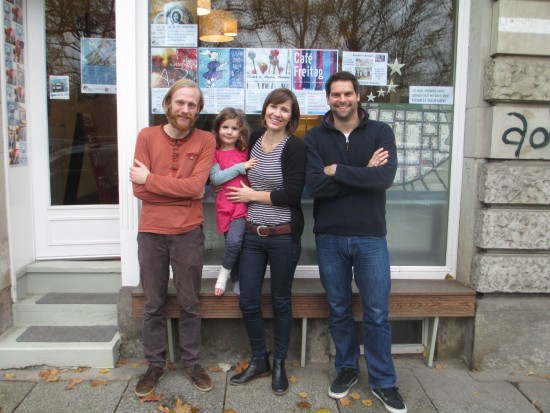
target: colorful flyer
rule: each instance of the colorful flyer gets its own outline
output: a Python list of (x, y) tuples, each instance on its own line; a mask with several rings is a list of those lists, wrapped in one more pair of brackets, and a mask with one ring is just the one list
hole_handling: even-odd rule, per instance
[(198, 81), (199, 85), (203, 91), (205, 99), (205, 105), (203, 113), (210, 113), (217, 114), (224, 108), (229, 106), (244, 110), (244, 55), (245, 49), (241, 48), (199, 48)]
[(324, 88), (326, 82), (333, 73), (337, 72), (338, 66), (338, 50), (295, 49), (293, 52), (293, 65), (294, 69), (293, 80), (293, 89), (298, 99), (301, 113), (304, 114), (323, 114), (329, 110), (329, 107), (326, 100), (326, 94)]
[(69, 76), (59, 76), (49, 75), (49, 95), (50, 99), (58, 99), (69, 100), (70, 98), (69, 80)]

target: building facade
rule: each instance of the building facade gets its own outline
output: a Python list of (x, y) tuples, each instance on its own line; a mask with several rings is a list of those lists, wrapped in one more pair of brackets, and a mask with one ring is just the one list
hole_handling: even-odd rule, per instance
[[(263, 97), (275, 87), (290, 87), (298, 95), (302, 111), (298, 137), (317, 124), (327, 107), (322, 87), (329, 74), (339, 69), (352, 70), (361, 80), (361, 104), (373, 118), (388, 122), (396, 134), (400, 166), (393, 187), (388, 192), (388, 241), (392, 256), (392, 278), (442, 279), (450, 275), (479, 293), (474, 320), (443, 319), (438, 336), (438, 356), (462, 358), (475, 369), (540, 368), (550, 361), (548, 308), (550, 284), (550, 119), (548, 114), (550, 65), (550, 3), (538, 0), (341, 1), (287, 1), (275, 5), (253, 0), (207, 2), (210, 13), (202, 15), (201, 1), (101, 1), (88, 4), (69, 0), (4, 0), (3, 140), (2, 221), (0, 225), (0, 333), (9, 333), (17, 317), (17, 305), (47, 276), (29, 275), (39, 266), (54, 262), (60, 267), (88, 267), (87, 272), (68, 275), (66, 283), (85, 284), (93, 267), (115, 266), (116, 279), (109, 281), (118, 291), (118, 321), (124, 355), (139, 355), (139, 324), (129, 316), (130, 290), (139, 283), (136, 240), (139, 206), (126, 175), (132, 163), (135, 140), (140, 128), (165, 121), (158, 104), (170, 83), (184, 76), (198, 81), (207, 102), (198, 126), (209, 130), (215, 114), (228, 105), (245, 110), (253, 127), (257, 127)], [(213, 276), (220, 263), (224, 239), (215, 232), (212, 194), (208, 186), (204, 200), (206, 245), (205, 277)], [(307, 220), (297, 277), (318, 278), (313, 238), (311, 200), (305, 192), (303, 202)], [(423, 325), (411, 323), (409, 338), (419, 332)]]

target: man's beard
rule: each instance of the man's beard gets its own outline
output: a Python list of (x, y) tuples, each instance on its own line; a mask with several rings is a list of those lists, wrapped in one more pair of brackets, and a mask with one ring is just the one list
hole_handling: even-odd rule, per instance
[(180, 131), (181, 131), (185, 132), (190, 130), (193, 126), (195, 122), (196, 118), (191, 118), (189, 122), (188, 126), (184, 127), (179, 124), (178, 121), (178, 116), (174, 115), (171, 109), (169, 108), (166, 114), (168, 121), (172, 127)]

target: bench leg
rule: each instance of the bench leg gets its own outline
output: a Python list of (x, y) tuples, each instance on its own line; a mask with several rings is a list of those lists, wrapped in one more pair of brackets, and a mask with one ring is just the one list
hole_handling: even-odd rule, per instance
[(428, 318), (428, 334), (429, 334), (428, 338), (427, 359), (427, 363), (428, 367), (433, 367), (433, 363), (436, 343), (438, 328), (439, 321), (439, 317)]
[(177, 320), (172, 318), (167, 318), (167, 326), (168, 354), (170, 362), (175, 363), (175, 347), (176, 343), (175, 334), (174, 334), (177, 330), (177, 326), (176, 324)]
[(307, 318), (303, 318), (302, 321), (302, 332), (301, 353), (301, 367), (305, 367), (306, 352), (307, 334)]

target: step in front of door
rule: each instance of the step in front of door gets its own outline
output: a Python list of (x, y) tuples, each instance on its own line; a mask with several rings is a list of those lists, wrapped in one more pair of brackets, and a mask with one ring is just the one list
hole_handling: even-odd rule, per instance
[(38, 366), (75, 367), (80, 366), (84, 367), (113, 368), (118, 358), (118, 351), (120, 343), (120, 338), (117, 325), (111, 326), (43, 326), (13, 327), (0, 337), (0, 369), (19, 368)]

